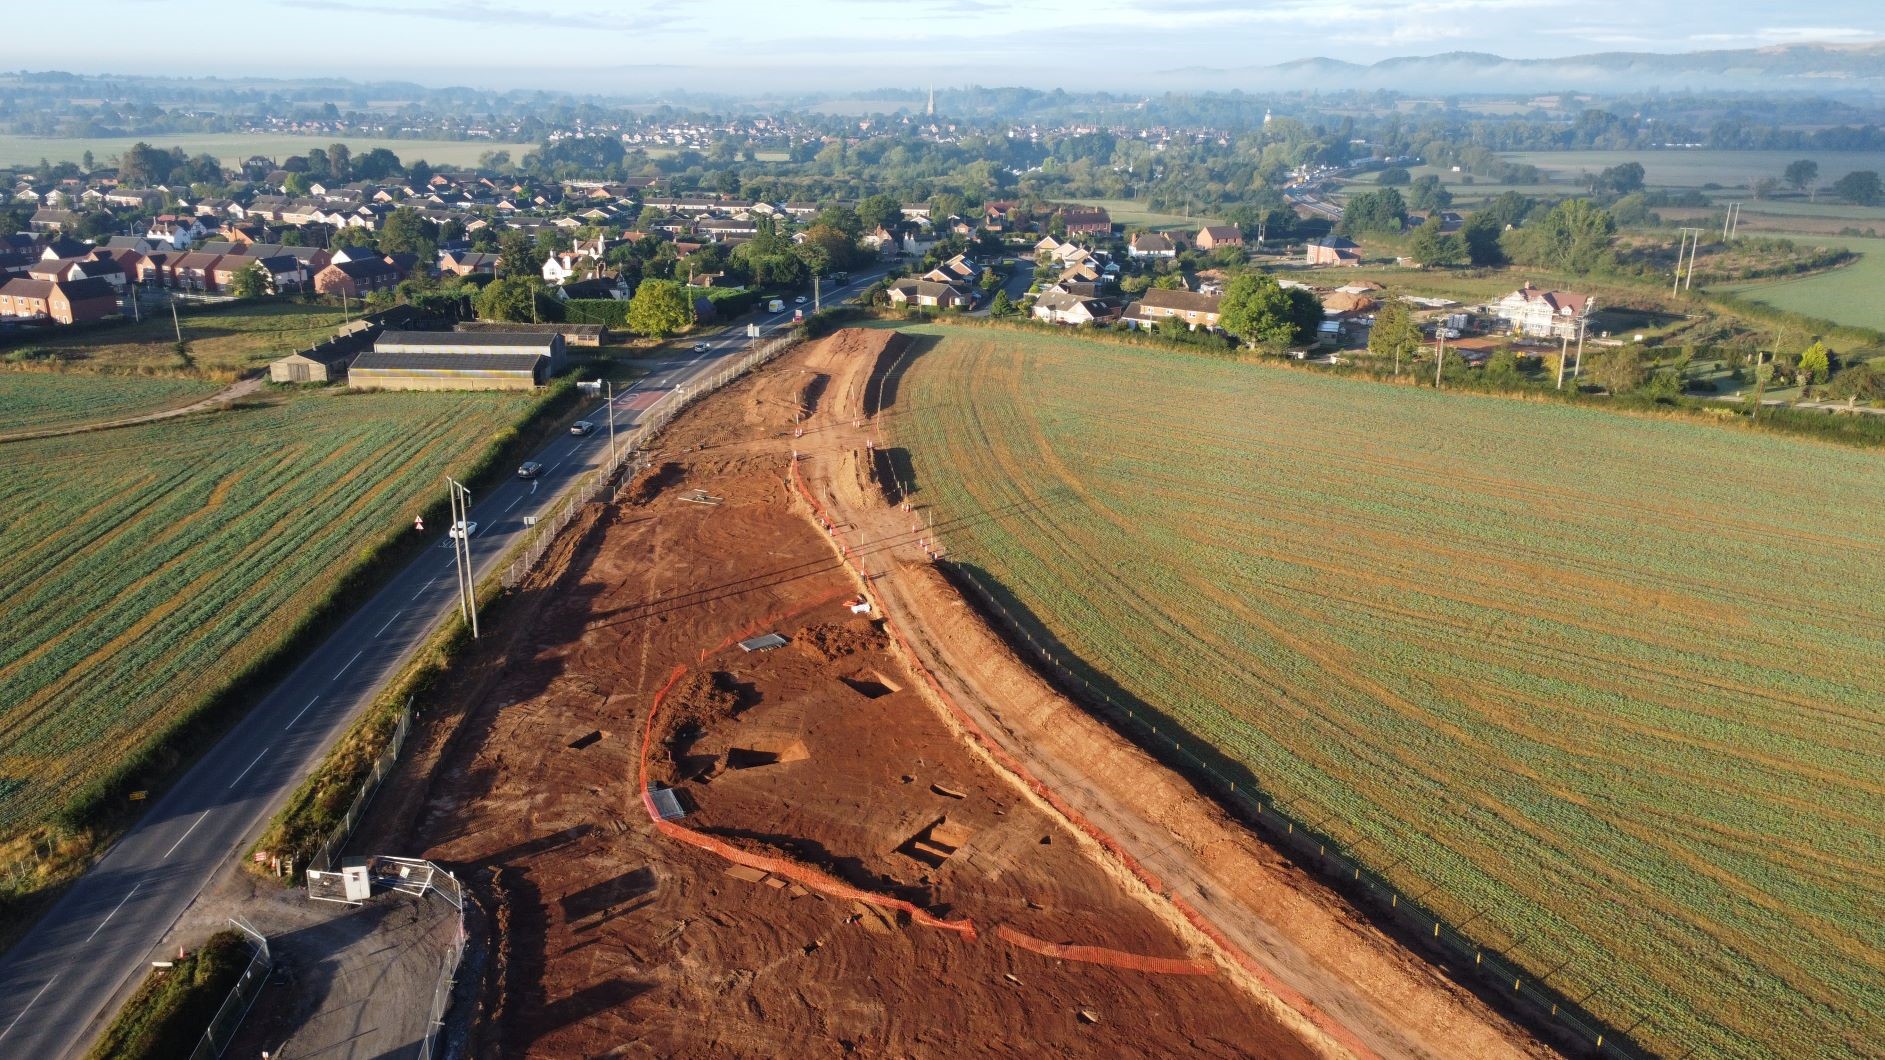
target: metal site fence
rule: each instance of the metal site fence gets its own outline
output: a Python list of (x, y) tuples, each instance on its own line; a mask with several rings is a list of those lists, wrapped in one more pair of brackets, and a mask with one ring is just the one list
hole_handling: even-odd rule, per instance
[[(410, 864), (422, 864), (428, 869), (427, 890), (440, 896), (456, 910), (455, 932), (435, 986), (424, 1037), (421, 1042), (420, 1060), (429, 1060), (442, 1054), (440, 1039), (457, 981), (457, 974), (465, 952), (467, 937), (464, 912), (466, 901), (462, 883), (450, 872), (432, 862), (411, 861)], [(390, 859), (402, 862), (409, 859)]]
[(1210, 781), (1221, 801), (1242, 811), (1243, 819), (1258, 826), (1302, 865), (1320, 867), (1326, 878), (1371, 910), (1443, 956), (1461, 975), (1477, 977), (1484, 992), (1515, 1004), (1541, 1024), (1558, 1029), (1594, 1056), (1641, 1060), (1649, 1054), (1555, 988), (1525, 970), (1505, 953), (1476, 939), (1363, 863), (1355, 853), (1321, 829), (1333, 815), (1316, 815), (1313, 825), (1303, 810), (1307, 800), (1287, 801), (1226, 776), (1196, 752), (1169, 722), (1162, 730), (1158, 721), (1097, 686), (1042, 643), (1046, 632), (1018, 619), (965, 563), (941, 561), (1011, 633), (1011, 642), (1025, 644), (1043, 671), (1082, 702), (1100, 710), (1142, 745), (1190, 775)]
[(551, 514), (539, 519), (503, 569), (500, 582), (504, 588), (514, 588), (539, 564), (558, 534), (574, 520), (583, 507), (605, 491), (618, 489), (624, 467), (638, 467), (649, 441), (687, 407), (756, 368), (770, 362), (797, 344), (802, 337), (795, 333), (757, 345), (741, 359), (693, 385), (670, 391), (646, 411), (634, 429), (616, 440), (602, 465), (574, 487)]
[(326, 838), (316, 847), (307, 864), (301, 868), (326, 872), (334, 869), (347, 842), (385, 777), (393, 768), (411, 727), (412, 705), (410, 700), (402, 709), (386, 746), (379, 755), (345, 814)]
[(210, 1022), (198, 1044), (191, 1054), (191, 1060), (212, 1060), (223, 1055), (232, 1042), (242, 1022), (268, 978), (273, 966), (272, 954), (266, 937), (238, 918), (232, 918), (231, 923), (249, 936), (255, 947), (248, 965)]

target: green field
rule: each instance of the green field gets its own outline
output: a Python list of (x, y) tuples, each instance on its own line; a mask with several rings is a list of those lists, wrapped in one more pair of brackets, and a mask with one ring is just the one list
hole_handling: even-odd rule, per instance
[(1885, 238), (1838, 236), (1805, 236), (1777, 232), (1804, 244), (1847, 247), (1862, 255), (1856, 263), (1803, 277), (1724, 286), (1715, 289), (1774, 306), (1781, 309), (1843, 324), (1885, 330), (1885, 300), (1879, 296), (1885, 289)]
[[(281, 301), (230, 304), (226, 307), (184, 313), (180, 319), (182, 331), (198, 368), (229, 375), (328, 339), (350, 315), (335, 307)], [(142, 321), (106, 330), (57, 333), (36, 339), (32, 345), (61, 354), (81, 365), (115, 369), (176, 370), (182, 367), (173, 350), (177, 327), (168, 311), (146, 311)]]
[(1594, 173), (1625, 162), (1638, 162), (1645, 168), (1645, 183), (1653, 187), (1698, 188), (1713, 182), (1728, 188), (1743, 188), (1764, 177), (1780, 178), (1787, 164), (1804, 157), (1819, 163), (1819, 184), (1829, 185), (1853, 170), (1869, 170), (1885, 173), (1885, 153), (1869, 152), (1779, 151), (1661, 150), (1514, 152), (1501, 155), (1510, 161), (1534, 165), (1545, 171), (1554, 182), (1576, 183), (1584, 172)]
[(1434, 391), (1045, 336), (919, 327), (924, 345), (899, 386), (897, 432), (951, 559), (1001, 583), (1078, 670), (1246, 767), (1256, 782), (1435, 908), (1664, 1056), (1873, 1056), (1885, 1030), (1885, 665), (1885, 460), (1872, 453), (1670, 419)]
[(510, 394), (368, 394), (288, 393), (257, 407), (82, 436), (0, 444), (0, 714), (0, 834), (41, 823), (84, 783), (113, 766), (159, 727), (222, 686), (286, 635), (367, 548), (409, 530), (413, 515), (435, 496), (447, 469), (465, 470), (496, 433), (526, 414), (531, 396)]
[(185, 378), (34, 372), (0, 372), (0, 436), (42, 429), (82, 425), (189, 404), (215, 394), (221, 388), (213, 383)]
[(423, 159), (433, 165), (471, 166), (484, 151), (509, 151), (515, 160), (539, 147), (535, 144), (511, 144), (477, 140), (463, 141), (416, 140), (253, 134), (203, 134), (155, 135), (144, 137), (54, 138), (0, 134), (0, 166), (31, 166), (41, 160), (78, 162), (88, 149), (100, 165), (141, 141), (166, 150), (179, 146), (189, 155), (208, 153), (230, 167), (255, 154), (281, 160), (316, 147), (324, 149), (335, 141), (346, 142), (356, 156), (381, 146), (393, 151), (405, 164)]

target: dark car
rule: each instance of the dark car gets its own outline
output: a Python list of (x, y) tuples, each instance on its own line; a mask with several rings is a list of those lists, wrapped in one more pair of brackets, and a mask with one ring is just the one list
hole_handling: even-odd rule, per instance
[(528, 461), (519, 466), (517, 470), (517, 477), (521, 479), (534, 479), (540, 476), (544, 470), (544, 466), (540, 462)]
[(597, 428), (593, 422), (585, 420), (579, 420), (572, 424), (570, 428), (571, 435), (583, 436), (591, 433)]

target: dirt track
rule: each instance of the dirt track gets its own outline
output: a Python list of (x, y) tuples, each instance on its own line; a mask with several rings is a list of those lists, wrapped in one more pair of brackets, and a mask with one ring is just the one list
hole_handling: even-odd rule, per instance
[[(465, 869), (496, 933), (476, 1055), (791, 1056), (851, 1052), (872, 1056), (1061, 1055), (1330, 1056), (1344, 1052), (1333, 1037), (1234, 963), (1174, 909), (969, 742), (875, 621), (844, 606), (858, 586), (787, 481), (793, 448), (813, 450), (802, 470), (834, 465), (852, 440), (846, 406), (859, 401), (876, 352), (844, 339), (804, 351), (707, 401), (672, 426), (654, 465), (613, 507), (598, 506), (566, 534), (548, 568), (487, 626), (485, 652), (436, 695), (418, 736), (417, 763), (384, 793), (360, 846), (430, 857)], [(648, 732), (650, 777), (675, 786), (689, 813), (664, 833), (651, 826), (635, 781), (651, 704), (672, 683)], [(766, 630), (786, 636), (785, 648), (747, 654), (730, 642)], [(777, 870), (753, 872), (687, 840), (682, 831)], [(792, 438), (793, 410), (814, 405), (807, 436)], [(919, 916), (885, 908), (905, 901)]]

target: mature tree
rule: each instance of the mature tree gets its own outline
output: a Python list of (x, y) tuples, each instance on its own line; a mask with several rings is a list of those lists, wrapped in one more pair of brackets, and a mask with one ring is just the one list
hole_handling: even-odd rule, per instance
[(1885, 370), (1868, 363), (1857, 363), (1844, 368), (1833, 378), (1827, 389), (1829, 396), (1855, 401), (1870, 401), (1885, 400)]
[(1885, 185), (1881, 184), (1880, 175), (1875, 171), (1854, 171), (1841, 178), (1833, 184), (1834, 192), (1850, 203), (1868, 206), (1875, 205), (1885, 199)]
[(1797, 372), (1801, 382), (1808, 385), (1824, 382), (1831, 373), (1831, 360), (1829, 351), (1823, 342), (1816, 341), (1801, 353), (1797, 366)]
[(1421, 211), (1431, 211), (1444, 209), (1452, 205), (1452, 195), (1442, 184), (1438, 175), (1426, 174), (1414, 180), (1409, 189), (1407, 200), (1410, 208)]
[(1418, 265), (1424, 267), (1458, 265), (1467, 259), (1466, 248), (1460, 236), (1449, 233), (1442, 234), (1440, 222), (1436, 216), (1417, 229), (1409, 246), (1409, 257)]
[(421, 159), (413, 162), (407, 169), (408, 182), (415, 187), (422, 189), (427, 186), (433, 175), (432, 167), (425, 160)]
[(1611, 394), (1621, 394), (1638, 389), (1647, 381), (1649, 372), (1641, 352), (1636, 346), (1626, 345), (1598, 351), (1588, 358), (1584, 371), (1591, 379)]
[(395, 153), (385, 147), (375, 147), (358, 158), (352, 160), (352, 173), (356, 178), (366, 180), (384, 180), (401, 170), (401, 161)]
[(1382, 305), (1376, 313), (1367, 348), (1375, 355), (1394, 358), (1394, 374), (1399, 375), (1403, 358), (1410, 360), (1423, 344), (1422, 333), (1407, 305), (1398, 299), (1392, 299)]
[(268, 294), (270, 287), (269, 276), (259, 263), (252, 263), (236, 272), (233, 293), (239, 298), (257, 298)]
[(1370, 233), (1399, 232), (1405, 220), (1407, 211), (1405, 201), (1399, 192), (1391, 187), (1381, 190), (1361, 193), (1350, 198), (1343, 208), (1343, 214), (1339, 227), (1344, 235), (1354, 235)]
[(990, 315), (996, 317), (1003, 317), (1013, 314), (1016, 310), (1006, 290), (997, 291), (990, 305)]
[(119, 166), (120, 180), (123, 184), (133, 187), (157, 185), (167, 181), (176, 161), (169, 152), (159, 150), (144, 142), (138, 142), (120, 156)]
[(1382, 187), (1407, 186), (1412, 178), (1408, 169), (1399, 166), (1382, 169), (1378, 177), (1377, 184)]
[(529, 235), (519, 229), (506, 229), (498, 236), (499, 264), (503, 274), (509, 276), (540, 276), (539, 268), (542, 260), (536, 255), (534, 242)]
[(1584, 275), (1607, 266), (1612, 260), (1611, 248), (1615, 235), (1615, 222), (1608, 212), (1584, 199), (1568, 199), (1555, 206), (1544, 217), (1531, 221), (1523, 228), (1508, 233), (1502, 242), (1505, 253), (1516, 262)]
[(639, 284), (628, 308), (626, 322), (629, 329), (639, 334), (662, 338), (686, 328), (693, 320), (692, 306), (682, 285), (674, 281), (645, 279)]
[(1460, 234), (1468, 260), (1473, 266), (1488, 267), (1504, 264), (1506, 259), (1500, 241), (1503, 227), (1496, 218), (1483, 210), (1470, 216), (1463, 226)]
[(1819, 168), (1818, 163), (1810, 159), (1800, 159), (1788, 164), (1783, 173), (1785, 181), (1797, 191), (1803, 191), (1818, 178)]
[(347, 226), (335, 231), (330, 241), (330, 246), (335, 248), (344, 247), (371, 247), (375, 245), (374, 233), (363, 227)]
[(869, 232), (880, 226), (887, 227), (901, 220), (901, 205), (898, 199), (890, 195), (880, 193), (869, 196), (860, 201), (854, 210), (864, 231)]
[(1294, 343), (1312, 341), (1322, 316), (1320, 300), (1303, 288), (1283, 289), (1275, 278), (1267, 274), (1245, 273), (1232, 279), (1220, 300), (1220, 327), (1252, 346), (1278, 352)]
[(328, 181), (333, 179), (330, 158), (324, 149), (317, 147), (310, 149), (307, 153), (307, 171), (311, 178), (317, 181)]
[(493, 321), (532, 321), (535, 316), (535, 300), (543, 284), (535, 276), (511, 275), (494, 281), (483, 288), (476, 297), (474, 303), (479, 319)]
[(1496, 224), (1499, 231), (1523, 224), (1539, 203), (1534, 198), (1515, 191), (1507, 191), (1489, 200), (1476, 212), (1475, 216), (1484, 216)]
[(1770, 199), (1779, 191), (1781, 181), (1777, 178), (1771, 177), (1763, 177), (1754, 181), (1750, 189), (1752, 196), (1757, 200), (1765, 200)]
[(1644, 186), (1645, 170), (1641, 163), (1627, 162), (1606, 169), (1589, 180), (1593, 192), (1626, 195), (1639, 190)]
[(352, 159), (350, 147), (346, 144), (337, 142), (330, 145), (327, 150), (330, 174), (335, 181), (346, 181), (352, 179)]
[(436, 257), (437, 241), (432, 223), (415, 209), (401, 206), (389, 214), (382, 228), (378, 246), (386, 253), (411, 253), (417, 256), (422, 266), (430, 266)]

